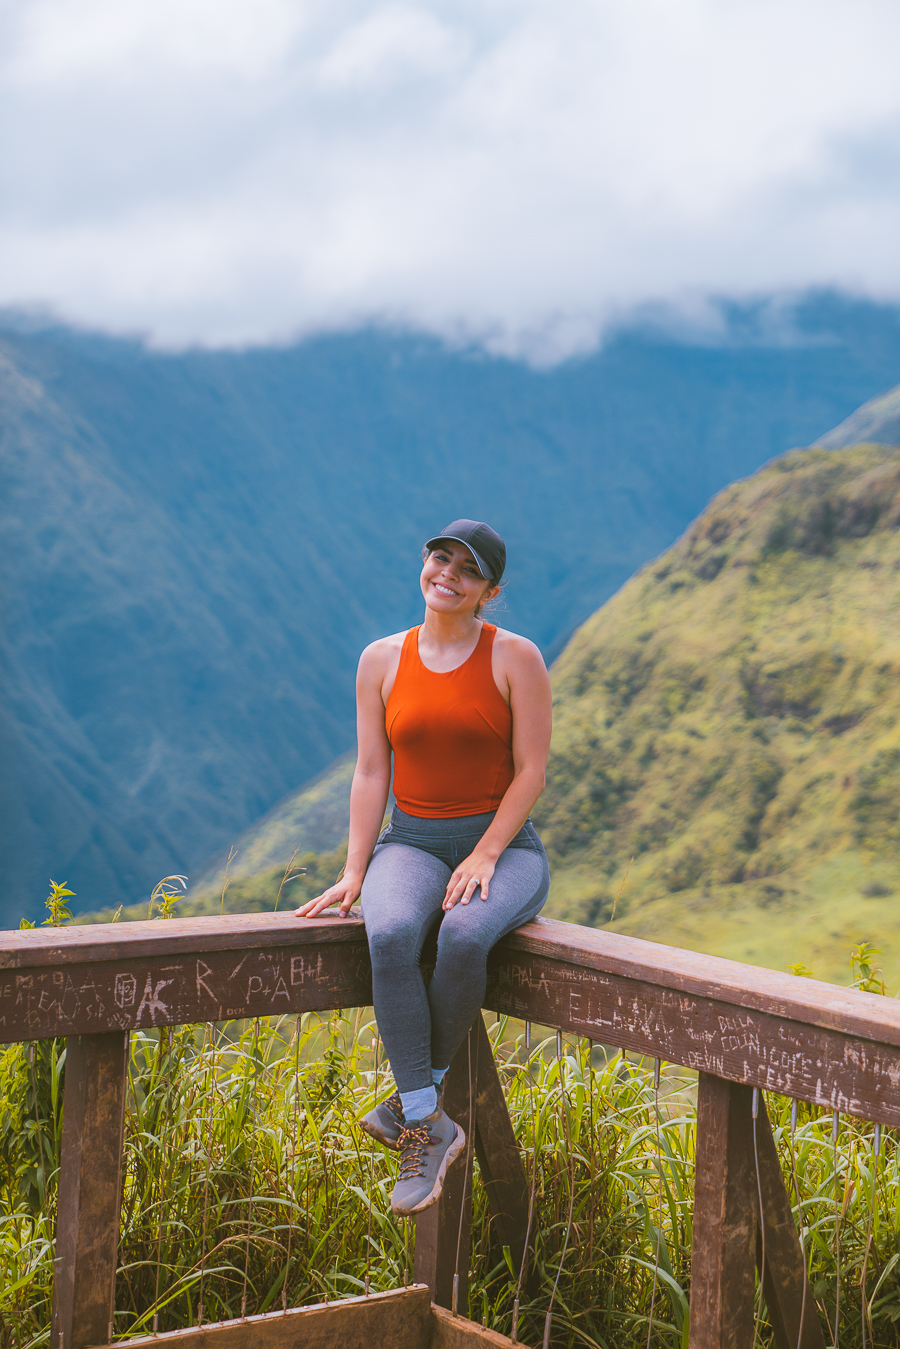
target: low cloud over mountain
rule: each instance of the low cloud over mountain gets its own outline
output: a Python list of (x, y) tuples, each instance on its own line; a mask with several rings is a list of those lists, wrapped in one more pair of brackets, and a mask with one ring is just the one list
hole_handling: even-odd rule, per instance
[(900, 82), (897, 78), (900, 10), (891, 0), (686, 0), (596, 4), (591, 0), (448, 3), (444, 0), (256, 0), (252, 7), (234, 0), (10, 0), (0, 15), (0, 114), (7, 124), (0, 212), (0, 304), (44, 303), (79, 322), (149, 334), (159, 343), (242, 344), (386, 320), (544, 360), (591, 347), (609, 322), (641, 304), (671, 303), (709, 315), (704, 297), (836, 284), (880, 297), (899, 296)]

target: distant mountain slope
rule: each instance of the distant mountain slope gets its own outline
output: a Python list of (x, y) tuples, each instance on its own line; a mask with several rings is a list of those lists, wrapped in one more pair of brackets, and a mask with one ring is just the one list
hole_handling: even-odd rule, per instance
[(896, 376), (900, 363), (899, 311), (825, 296), (801, 305), (790, 340), (755, 329), (752, 312), (733, 311), (719, 344), (692, 344), (647, 331), (623, 332), (596, 355), (544, 372), (410, 336), (370, 333), (317, 339), (289, 349), (167, 355), (124, 342), (10, 324), (0, 335), (0, 529), (4, 574), (1, 656), (4, 687), (0, 805), (4, 885), (0, 923), (38, 910), (49, 875), (69, 882), (82, 909), (137, 900), (163, 872), (195, 871), (292, 790), (318, 773), (353, 742), (353, 666), (364, 642), (416, 620), (417, 547), (434, 524), (461, 512), (493, 519), (508, 536), (512, 560), (505, 620), (550, 652), (642, 563), (670, 543), (718, 488), (794, 443), (806, 443)]
[(843, 451), (795, 451), (720, 494), (674, 547), (639, 573), (576, 634), (554, 667), (555, 728), (547, 790), (535, 813), (552, 859), (552, 912), (586, 923), (607, 922), (633, 856), (614, 925), (623, 931), (777, 967), (804, 958), (821, 976), (841, 974), (851, 943), (866, 938), (887, 949), (892, 980), (900, 975), (900, 463), (900, 449), (864, 445)]
[(900, 446), (900, 384), (889, 391), (870, 400), (839, 425), (815, 443), (821, 447), (833, 449), (864, 443), (878, 443), (891, 446)]
[(234, 881), (256, 876), (268, 870), (284, 869), (294, 854), (331, 852), (345, 843), (348, 832), (350, 788), (356, 757), (354, 751), (341, 757), (311, 783), (288, 795), (261, 819), (252, 824), (226, 852), (215, 857), (203, 873), (194, 878), (190, 888), (193, 895), (221, 892), (227, 874)]

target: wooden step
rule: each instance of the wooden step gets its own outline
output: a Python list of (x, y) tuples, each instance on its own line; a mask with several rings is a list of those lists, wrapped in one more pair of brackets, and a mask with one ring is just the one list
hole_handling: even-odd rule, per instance
[(431, 1303), (426, 1285), (412, 1285), (407, 1288), (292, 1309), (120, 1341), (103, 1349), (389, 1349), (505, 1349), (513, 1344), (510, 1339)]

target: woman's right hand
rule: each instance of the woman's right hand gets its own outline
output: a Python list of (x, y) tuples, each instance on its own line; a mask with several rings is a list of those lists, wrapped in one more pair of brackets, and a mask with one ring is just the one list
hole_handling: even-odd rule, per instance
[(344, 876), (320, 895), (302, 905), (295, 910), (295, 916), (314, 917), (329, 907), (340, 906), (340, 918), (345, 918), (354, 902), (361, 893), (361, 880), (353, 877)]

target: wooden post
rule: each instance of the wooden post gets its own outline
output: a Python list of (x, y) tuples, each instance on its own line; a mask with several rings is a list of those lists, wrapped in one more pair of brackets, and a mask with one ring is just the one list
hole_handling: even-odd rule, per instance
[(445, 1080), (443, 1105), (446, 1113), (461, 1125), (467, 1135), (467, 1146), (448, 1170), (440, 1201), (416, 1217), (414, 1272), (414, 1282), (428, 1284), (432, 1301), (446, 1308), (452, 1307), (453, 1279), (456, 1272), (459, 1276), (457, 1312), (462, 1316), (468, 1315), (468, 1278), (471, 1234), (471, 1141), (469, 1137), (470, 1098), (469, 1094), (470, 1048), (473, 1090), (477, 1082), (477, 1040), (474, 1026), (452, 1061)]
[[(777, 1349), (826, 1349), (815, 1299), (808, 1282), (807, 1273), (791, 1207), (764, 1102), (760, 1095), (756, 1139), (765, 1232), (765, 1265), (763, 1273), (763, 1287), (768, 1318), (772, 1326)], [(757, 1238), (757, 1264), (762, 1252), (762, 1242)]]
[(752, 1088), (700, 1072), (699, 1081), (690, 1304), (690, 1349), (748, 1349), (753, 1331), (758, 1200), (753, 1155)]
[(509, 1247), (514, 1269), (518, 1269), (524, 1253), (528, 1214), (528, 1183), (487, 1032), (480, 1015), (476, 1021), (478, 1069), (476, 1109), (475, 1151), (496, 1230), (502, 1245)]
[[(429, 1285), (434, 1303), (444, 1308), (452, 1307), (453, 1273), (459, 1273), (458, 1314), (465, 1316), (468, 1303), (468, 1276), (471, 1233), (471, 1177), (470, 1144), (474, 1149), (501, 1244), (509, 1246), (515, 1267), (523, 1259), (528, 1209), (527, 1180), (483, 1019), (480, 1013), (449, 1069), (444, 1090), (444, 1110), (468, 1132), (470, 1127), (469, 1048), (471, 1044), (471, 1074), (475, 1100), (474, 1134), (462, 1156), (451, 1166), (440, 1201), (416, 1219), (415, 1279)], [(464, 1209), (460, 1238), (460, 1208)]]
[(52, 1349), (79, 1349), (108, 1343), (113, 1309), (121, 1195), (121, 1175), (128, 1031), (68, 1037), (65, 1070), (64, 1113), (60, 1171), (51, 1341)]

